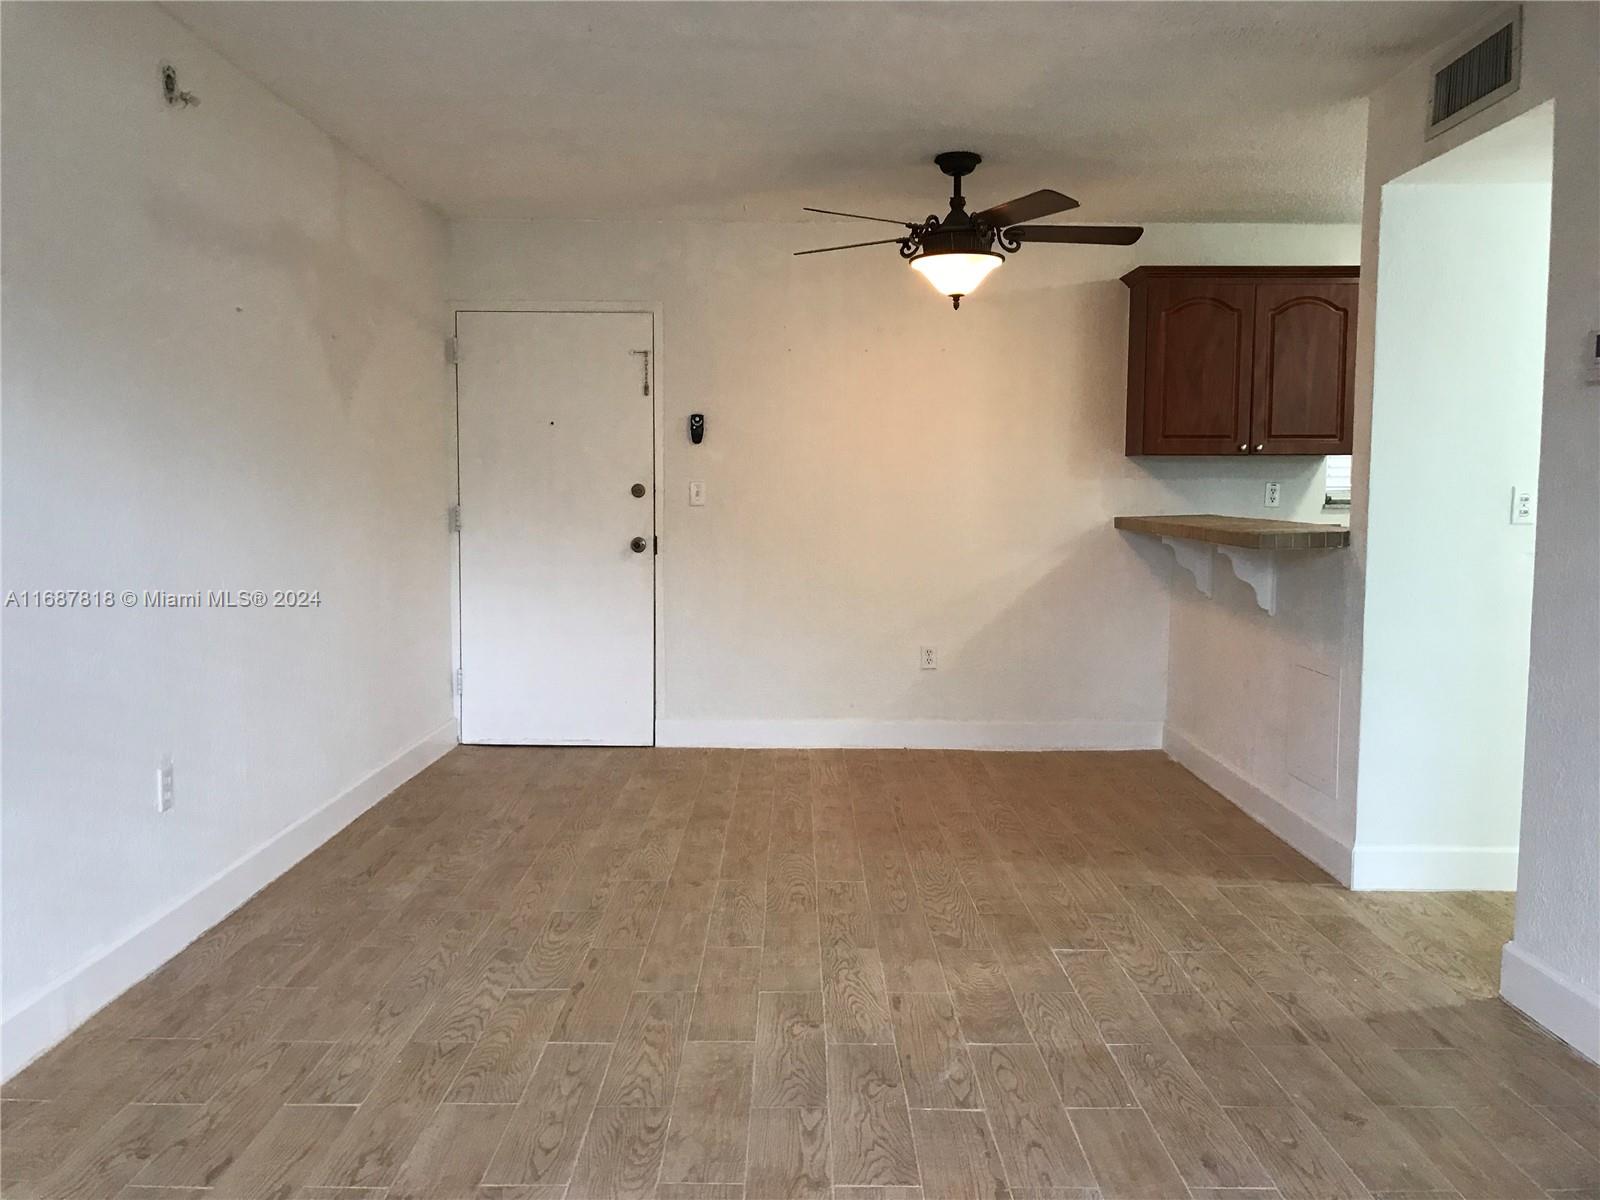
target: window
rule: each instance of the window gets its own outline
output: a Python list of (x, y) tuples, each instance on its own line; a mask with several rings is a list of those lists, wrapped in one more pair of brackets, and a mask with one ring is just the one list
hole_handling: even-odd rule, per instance
[(1325, 507), (1348, 508), (1351, 502), (1351, 484), (1352, 456), (1347, 455), (1327, 456), (1325, 462)]

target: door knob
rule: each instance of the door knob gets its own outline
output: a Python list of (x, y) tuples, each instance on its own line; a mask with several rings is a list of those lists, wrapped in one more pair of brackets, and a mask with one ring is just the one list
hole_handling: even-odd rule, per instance
[(630, 543), (630, 547), (634, 553), (643, 553), (647, 547), (647, 542), (645, 538), (641, 537), (634, 537)]
[(630, 488), (631, 495), (637, 498), (642, 497), (646, 494), (646, 489), (644, 484), (640, 483), (636, 483)]

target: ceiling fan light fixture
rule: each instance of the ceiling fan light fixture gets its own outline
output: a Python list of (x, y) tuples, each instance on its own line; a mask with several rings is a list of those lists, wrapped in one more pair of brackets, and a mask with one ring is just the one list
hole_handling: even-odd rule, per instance
[(950, 297), (954, 307), (959, 308), (960, 299), (974, 291), (990, 273), (1004, 262), (1003, 256), (995, 252), (932, 251), (920, 254), (910, 259), (910, 265), (927, 279), (940, 293)]

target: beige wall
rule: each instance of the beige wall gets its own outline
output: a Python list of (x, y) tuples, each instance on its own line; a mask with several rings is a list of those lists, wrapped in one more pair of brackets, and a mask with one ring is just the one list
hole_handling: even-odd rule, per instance
[[(1210, 511), (1261, 515), (1265, 480), (1284, 482), (1284, 516), (1320, 516), (1321, 459), (1138, 461), (1123, 456), (1128, 293), (1117, 277), (1140, 263), (1352, 263), (1356, 238), (1351, 227), (1157, 226), (1133, 249), (1028, 246), (955, 312), (887, 247), (794, 259), (793, 250), (861, 239), (859, 224), (617, 224), (466, 221), (452, 224), (449, 296), (463, 302), (633, 301), (661, 306), (659, 379), (665, 403), (659, 733), (662, 742), (1105, 747), (1158, 746), (1166, 710), (1170, 553), (1152, 540), (1112, 530), (1116, 513)], [(694, 410), (707, 414), (706, 443), (691, 447), (683, 423)], [(687, 507), (688, 481), (707, 482), (707, 506)], [(918, 646), (938, 647), (939, 670), (918, 670)]]
[[(453, 739), (449, 684), (449, 539), (444, 514), (453, 492), (447, 371), (442, 361), (442, 222), (204, 47), (154, 5), (37, 4), (4, 6), (4, 585), (6, 589), (317, 589), (321, 607), (300, 610), (4, 609), (4, 1070), (11, 1071), (200, 933)], [(155, 68), (170, 59), (201, 107), (167, 108)], [(156, 812), (158, 764), (171, 755), (176, 807)]]
[(1202, 595), (1184, 571), (1175, 573), (1170, 638), (1169, 694), (1164, 746), (1172, 756), (1344, 882), (1349, 882), (1356, 812), (1338, 796), (1339, 700), (1344, 677), (1342, 659), (1346, 630), (1344, 592), (1348, 550), (1278, 553), (1276, 613), (1263, 612), (1253, 591), (1217, 556), (1211, 596)]

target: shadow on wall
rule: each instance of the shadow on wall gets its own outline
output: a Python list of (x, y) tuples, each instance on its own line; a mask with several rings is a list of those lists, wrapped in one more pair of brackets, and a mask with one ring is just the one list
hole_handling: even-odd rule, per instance
[(417, 329), (441, 329), (442, 315), (423, 297), (412, 297), (392, 279), (377, 273), (356, 248), (356, 232), (351, 227), (351, 166), (341, 159), (336, 162), (334, 237), (310, 237), (296, 220), (280, 219), (262, 223), (222, 220), (214, 207), (174, 189), (147, 202), (146, 213), (152, 228), (171, 244), (174, 257), (200, 256), (225, 261), (244, 260), (283, 278), (298, 304), (253, 303), (257, 297), (240, 295), (234, 309), (242, 320), (255, 321), (276, 308), (293, 313), (305, 310), (315, 315), (304, 332), (315, 338), (329, 381), (343, 400), (347, 417), (353, 409), (359, 387), (379, 346), (379, 331), (385, 321), (371, 308), (374, 296), (392, 313), (402, 313)]

